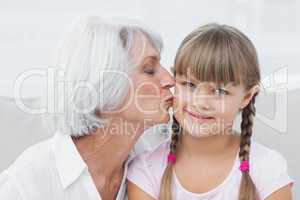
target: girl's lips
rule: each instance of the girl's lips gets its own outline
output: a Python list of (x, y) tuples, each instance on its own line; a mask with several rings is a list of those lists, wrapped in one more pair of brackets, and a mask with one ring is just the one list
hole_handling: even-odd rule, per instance
[(207, 115), (204, 115), (193, 113), (185, 109), (184, 110), (185, 112), (189, 114), (192, 118), (198, 122), (203, 123), (205, 123), (213, 121), (215, 118)]

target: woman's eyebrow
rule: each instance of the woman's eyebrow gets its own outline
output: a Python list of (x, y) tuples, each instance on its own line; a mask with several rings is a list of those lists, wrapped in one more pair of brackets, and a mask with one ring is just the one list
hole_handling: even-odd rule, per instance
[(142, 66), (143, 65), (147, 63), (150, 62), (154, 64), (158, 63), (159, 62), (159, 58), (156, 56), (148, 56), (144, 58), (142, 62)]
[(143, 59), (145, 60), (152, 59), (150, 60), (159, 61), (160, 60), (160, 56), (156, 55), (151, 55), (147, 56)]

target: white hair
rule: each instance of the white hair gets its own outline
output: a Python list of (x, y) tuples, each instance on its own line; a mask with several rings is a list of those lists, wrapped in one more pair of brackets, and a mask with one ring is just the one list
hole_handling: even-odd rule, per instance
[(89, 17), (74, 26), (67, 35), (57, 52), (57, 59), (55, 62), (55, 66), (63, 70), (64, 76), (66, 83), (63, 93), (58, 97), (58, 106), (64, 115), (58, 117), (58, 128), (63, 129), (63, 131), (73, 136), (80, 136), (89, 134), (101, 127), (108, 121), (96, 116), (96, 112), (114, 111), (122, 103), (128, 93), (129, 87), (129, 83), (126, 76), (135, 68), (137, 63), (133, 63), (129, 53), (135, 39), (139, 36), (144, 41), (143, 48), (147, 39), (157, 51), (161, 53), (162, 45), (162, 41), (160, 36), (136, 21), (115, 19), (104, 19), (100, 17)]

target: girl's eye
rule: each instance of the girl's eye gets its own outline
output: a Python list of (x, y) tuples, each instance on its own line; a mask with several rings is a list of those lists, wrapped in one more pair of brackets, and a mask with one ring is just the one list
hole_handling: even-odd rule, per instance
[(188, 87), (193, 89), (197, 86), (191, 82), (183, 82), (182, 84), (187, 87)]
[(215, 94), (217, 95), (221, 95), (219, 96), (223, 95), (227, 95), (228, 93), (225, 89), (219, 88), (215, 90)]

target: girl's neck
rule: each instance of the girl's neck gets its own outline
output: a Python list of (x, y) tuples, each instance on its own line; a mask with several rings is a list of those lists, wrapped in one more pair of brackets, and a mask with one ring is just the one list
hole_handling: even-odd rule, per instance
[(207, 136), (205, 137), (201, 137), (193, 136), (187, 133), (185, 133), (181, 135), (180, 143), (178, 146), (178, 154), (184, 154), (189, 157), (192, 158), (202, 157), (203, 158), (218, 158), (226, 156), (230, 154), (231, 156), (233, 151), (234, 151), (235, 153), (239, 146), (239, 137), (235, 134), (229, 134), (223, 135), (225, 134)]

